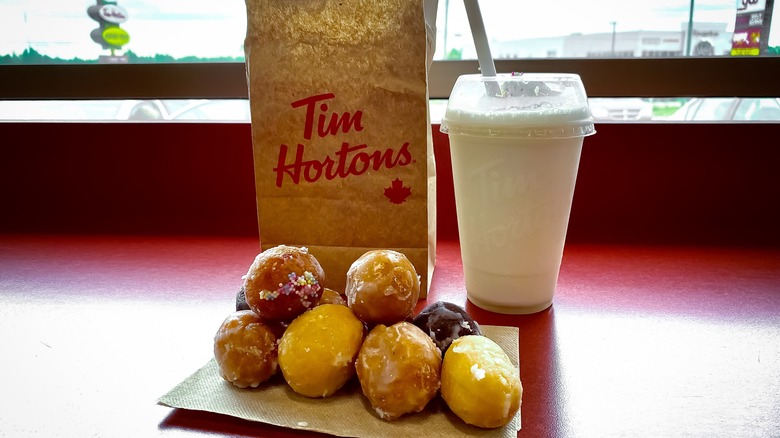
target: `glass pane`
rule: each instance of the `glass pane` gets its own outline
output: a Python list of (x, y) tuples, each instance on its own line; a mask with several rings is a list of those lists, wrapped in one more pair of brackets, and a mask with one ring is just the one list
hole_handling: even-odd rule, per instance
[[(0, 101), (0, 122), (15, 121), (65, 121), (196, 122), (250, 122), (250, 112), (248, 99), (152, 99), (148, 100), (57, 100), (35, 101)], [(688, 122), (693, 121), (722, 122), (780, 122), (780, 98), (590, 98), (589, 105), (596, 123)], [(430, 115), (432, 123), (440, 123), (447, 105), (447, 99), (431, 99), (430, 104)]]
[(678, 110), (668, 118), (668, 120), (689, 121), (705, 121), (710, 122), (719, 121), (754, 122), (780, 121), (780, 98), (696, 98), (690, 99)]
[(134, 121), (153, 122), (164, 121), (237, 122), (250, 122), (250, 113), (248, 99), (192, 99), (170, 100), (152, 99), (150, 100), (58, 100), (36, 101), (0, 101), (0, 121)]
[(734, 114), (734, 120), (780, 120), (780, 100), (776, 99), (766, 99), (746, 98), (740, 100)]
[(243, 44), (246, 26), (246, 13), (244, 0), (229, 0), (217, 2), (204, 0), (171, 0), (161, 1), (139, 0), (67, 0), (51, 1), (29, 0), (0, 0), (0, 64), (18, 63), (35, 64), (58, 62), (113, 62), (244, 61)]
[[(553, 2), (520, 2), (505, 0), (481, 0), (480, 5), (493, 57), (497, 59), (593, 57), (597, 58), (756, 55), (751, 48), (763, 40), (762, 55), (780, 54), (780, 31), (769, 33), (770, 15), (774, 15), (772, 6), (773, 0), (668, 0), (648, 2), (607, 0), (589, 2), (566, 0)], [(477, 59), (464, 6), (462, 0), (441, 0), (437, 21), (437, 59)], [(732, 52), (735, 45), (740, 53)]]
[[(730, 56), (736, 44), (739, 54), (753, 56), (751, 44), (763, 42), (762, 55), (780, 54), (780, 31), (760, 28), (778, 21), (772, 0), (665, 0), (649, 2), (608, 0), (585, 2), (578, 0), (563, 0), (552, 3), (511, 0), (481, 0), (480, 4), (493, 54), (496, 59), (566, 57), (649, 57), (700, 56)], [(246, 25), (244, 0), (213, 1), (209, 0), (67, 0), (51, 1), (29, 0), (0, 0), (0, 64), (67, 62), (153, 62), (242, 61)], [(462, 0), (438, 0), (436, 59), (477, 59)]]

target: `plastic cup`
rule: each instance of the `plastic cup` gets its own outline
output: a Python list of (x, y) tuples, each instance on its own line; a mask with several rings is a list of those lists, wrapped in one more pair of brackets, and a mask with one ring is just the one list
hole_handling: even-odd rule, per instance
[(440, 130), (449, 135), (461, 251), (468, 299), (479, 307), (494, 312), (514, 314), (534, 313), (545, 309), (552, 304), (561, 262), (584, 136), (596, 133), (580, 76), (574, 74), (524, 73), (491, 77), (467, 75), (459, 77), (452, 91)]

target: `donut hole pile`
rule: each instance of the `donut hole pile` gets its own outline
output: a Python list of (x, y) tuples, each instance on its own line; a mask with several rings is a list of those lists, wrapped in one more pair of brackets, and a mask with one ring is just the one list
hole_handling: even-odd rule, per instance
[(369, 251), (354, 261), (347, 273), (346, 289), (343, 293), (322, 287), (325, 275), (317, 259), (304, 247), (281, 245), (261, 252), (250, 266), (236, 299), (236, 310), (225, 319), (214, 337), (214, 354), (222, 378), (240, 388), (259, 388), (279, 371), (293, 391), (308, 398), (330, 397), (356, 375), (363, 393), (379, 418), (389, 421), (421, 411), (439, 394), (453, 412), (466, 423), (483, 428), (496, 428), (508, 424), (520, 408), (523, 388), (516, 369), (500, 346), (482, 334), (478, 325), (463, 308), (452, 303), (437, 302), (430, 305), (417, 315), (413, 313), (420, 296), (420, 279), (413, 265), (403, 253), (386, 249)]

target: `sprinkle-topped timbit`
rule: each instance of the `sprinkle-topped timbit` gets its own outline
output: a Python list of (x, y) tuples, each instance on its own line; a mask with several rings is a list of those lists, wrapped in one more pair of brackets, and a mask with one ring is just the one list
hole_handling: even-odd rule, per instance
[(244, 277), (243, 287), (248, 307), (264, 319), (279, 321), (290, 321), (308, 309), (318, 305), (323, 289), (324, 272), (316, 258), (304, 247), (280, 245), (266, 250), (257, 256)]
[(317, 280), (310, 271), (305, 271), (302, 276), (298, 276), (294, 271), (288, 275), (289, 282), (282, 284), (280, 283), (278, 289), (272, 293), (273, 299), (281, 295), (286, 295), (295, 294), (302, 298), (312, 297), (320, 294), (322, 289)]

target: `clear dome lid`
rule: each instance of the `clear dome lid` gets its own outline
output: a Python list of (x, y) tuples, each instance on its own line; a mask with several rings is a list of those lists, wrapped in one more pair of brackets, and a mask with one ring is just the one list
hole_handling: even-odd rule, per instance
[(477, 74), (460, 76), (451, 93), (440, 130), (445, 133), (462, 135), (542, 138), (562, 138), (587, 136), (595, 133), (594, 123), (588, 105), (587, 96), (579, 74), (529, 73), (514, 73), (488, 77)]

